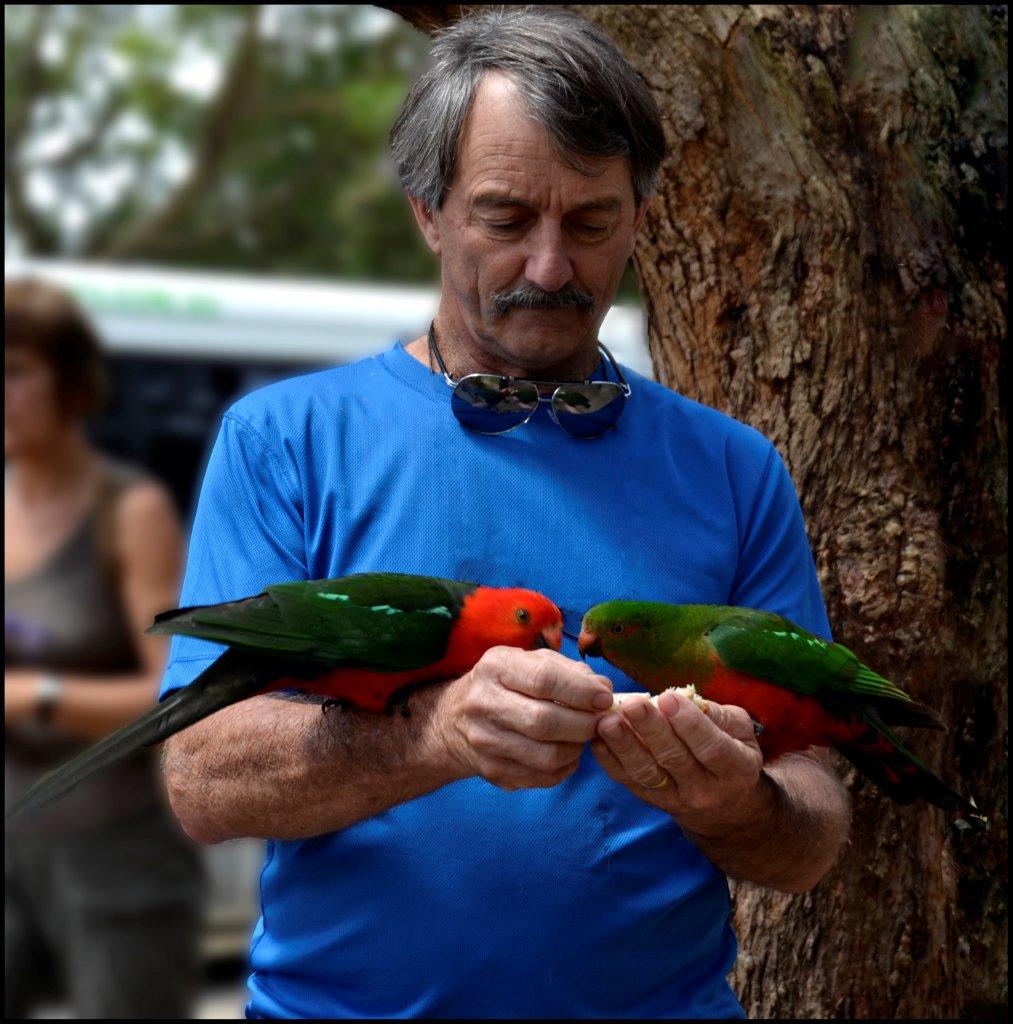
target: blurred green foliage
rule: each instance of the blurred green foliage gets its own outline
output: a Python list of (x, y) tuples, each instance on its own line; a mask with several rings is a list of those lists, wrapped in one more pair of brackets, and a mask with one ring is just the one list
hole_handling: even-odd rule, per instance
[(34, 255), (147, 260), (164, 264), (346, 278), (433, 281), (436, 265), (418, 235), (387, 155), (387, 134), (413, 79), (422, 70), (430, 40), (398, 17), (376, 8), (342, 5), (247, 6), (243, 5), (104, 5), (48, 6), (10, 5), (5, 8), (7, 241)]
[[(430, 39), (394, 14), (376, 7), (343, 5), (8, 5), (5, 9), (5, 248), (32, 254), (332, 278), (433, 283), (438, 271), (415, 226), (387, 154), (387, 135), (412, 82), (425, 66)], [(637, 296), (633, 275), (627, 271), (621, 295)]]

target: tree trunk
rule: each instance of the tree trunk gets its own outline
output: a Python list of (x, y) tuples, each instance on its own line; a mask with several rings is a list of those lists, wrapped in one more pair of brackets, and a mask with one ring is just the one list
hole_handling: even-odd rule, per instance
[(835, 636), (950, 722), (949, 735), (910, 732), (911, 743), (934, 771), (975, 798), (994, 826), (986, 835), (950, 832), (945, 814), (922, 803), (901, 808), (847, 770), (854, 811), (851, 841), (838, 866), (809, 894), (791, 898), (744, 884), (735, 887), (735, 922), (741, 950), (733, 981), (748, 1014), (758, 1017), (995, 1017), (1006, 1003), (1006, 407), (1005, 402), (1006, 8), (939, 6), (577, 6), (573, 8), (604, 27), (649, 83), (663, 113), (670, 152), (636, 252), (656, 371), (662, 382), (760, 429), (780, 448), (799, 490)]

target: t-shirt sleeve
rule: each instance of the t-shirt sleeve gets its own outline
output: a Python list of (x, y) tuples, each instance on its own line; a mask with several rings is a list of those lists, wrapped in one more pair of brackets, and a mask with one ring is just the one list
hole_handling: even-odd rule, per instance
[[(307, 578), (301, 501), (292, 476), (269, 438), (231, 409), (225, 416), (208, 462), (191, 532), (180, 606), (204, 605), (240, 599), (260, 593), (271, 583)], [(178, 635), (172, 639), (168, 663), (160, 691), (160, 698), (189, 683), (225, 649), (223, 645)]]
[(798, 499), (792, 480), (778, 452), (771, 446), (741, 542), (738, 568), (730, 599), (732, 605), (755, 608), (780, 614), (820, 637), (831, 640), (831, 633)]

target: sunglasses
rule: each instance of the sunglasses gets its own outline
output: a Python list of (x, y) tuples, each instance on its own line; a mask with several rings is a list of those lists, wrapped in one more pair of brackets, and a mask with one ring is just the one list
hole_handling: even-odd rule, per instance
[[(596, 439), (616, 424), (632, 391), (618, 364), (606, 347), (599, 342), (597, 348), (614, 370), (620, 382), (603, 381), (567, 382), (530, 380), (492, 374), (473, 373), (456, 380), (450, 375), (437, 346), (432, 322), (429, 329), (429, 344), (433, 359), (452, 391), (451, 405), (454, 415), (463, 426), (475, 432), (488, 435), (504, 434), (526, 423), (542, 403), (548, 403), (551, 417), (562, 430), (578, 439)], [(540, 388), (555, 388), (551, 396), (541, 394)]]

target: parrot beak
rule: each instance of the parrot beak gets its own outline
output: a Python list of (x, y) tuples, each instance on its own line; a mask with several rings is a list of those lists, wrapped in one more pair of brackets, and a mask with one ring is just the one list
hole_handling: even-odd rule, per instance
[(589, 656), (593, 656), (600, 657), (602, 653), (599, 638), (595, 633), (589, 631), (583, 627), (578, 639), (578, 646), (581, 657), (586, 659)]
[(561, 624), (547, 627), (540, 632), (537, 642), (537, 649), (544, 648), (548, 648), (556, 651), (560, 650), (562, 642), (563, 628)]

